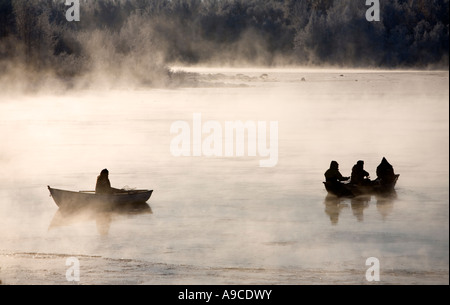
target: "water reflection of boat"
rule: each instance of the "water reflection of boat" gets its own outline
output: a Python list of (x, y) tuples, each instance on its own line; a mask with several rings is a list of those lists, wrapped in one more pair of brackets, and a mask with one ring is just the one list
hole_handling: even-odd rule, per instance
[(345, 204), (345, 199), (337, 197), (332, 195), (328, 195), (325, 199), (324, 203), (325, 205), (325, 213), (329, 216), (331, 224), (333, 225), (337, 225), (339, 221), (339, 216), (342, 210), (348, 208), (348, 204), (346, 202)]
[(397, 198), (397, 194), (395, 190), (394, 190), (388, 194), (382, 194), (376, 195), (376, 206), (378, 211), (384, 220), (386, 219), (389, 214), (393, 211), (394, 202)]
[(153, 190), (133, 190), (129, 191), (123, 190), (110, 194), (96, 194), (95, 191), (81, 191), (77, 192), (57, 189), (52, 188), (48, 186), (49, 191), (57, 206), (66, 210), (78, 210), (86, 207), (103, 211), (120, 209), (137, 203), (145, 203), (151, 197)]
[(382, 183), (376, 180), (371, 182), (364, 185), (359, 185), (348, 183), (323, 182), (328, 193), (332, 194), (339, 197), (354, 197), (364, 195), (387, 194), (394, 191), (399, 175), (395, 175), (395, 179), (389, 183)]
[(64, 227), (86, 222), (95, 221), (98, 233), (104, 235), (108, 234), (111, 223), (116, 219), (124, 216), (128, 216), (144, 214), (153, 214), (151, 207), (145, 202), (138, 203), (126, 204), (114, 209), (114, 211), (104, 211), (97, 209), (93, 209), (86, 207), (77, 210), (60, 208), (56, 211), (49, 226), (49, 230), (60, 227)]
[(394, 189), (390, 192), (385, 194), (365, 195), (350, 198), (344, 197), (340, 197), (330, 194), (327, 195), (324, 201), (325, 208), (325, 212), (329, 217), (332, 225), (338, 225), (340, 215), (342, 211), (350, 206), (354, 217), (360, 222), (364, 221), (364, 212), (370, 205), (373, 197), (376, 201), (376, 208), (384, 221), (392, 211), (397, 194)]
[(351, 207), (353, 215), (354, 215), (359, 222), (362, 222), (364, 219), (364, 210), (368, 208), (371, 198), (370, 194), (365, 196), (360, 196), (351, 198)]

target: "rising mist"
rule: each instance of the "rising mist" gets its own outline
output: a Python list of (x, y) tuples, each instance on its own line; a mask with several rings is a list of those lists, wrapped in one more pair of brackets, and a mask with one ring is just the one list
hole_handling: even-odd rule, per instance
[(421, 68), (448, 69), (449, 33), (449, 0), (381, 1), (381, 22), (369, 22), (364, 18), (367, 7), (364, 1), (318, 0), (249, 1), (245, 0), (154, 0), (80, 1), (80, 21), (67, 22), (65, 14), (68, 8), (63, 1), (35, 0), (0, 0), (0, 81), (1, 87), (11, 90), (36, 90), (44, 86), (64, 89), (71, 88), (133, 86), (162, 87), (181, 83), (185, 76), (171, 72), (168, 65), (179, 64), (271, 66), (294, 65), (378, 68)]

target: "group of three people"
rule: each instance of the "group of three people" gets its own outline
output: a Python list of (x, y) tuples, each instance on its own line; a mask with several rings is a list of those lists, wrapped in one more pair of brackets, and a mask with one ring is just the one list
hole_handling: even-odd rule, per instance
[[(326, 182), (335, 183), (339, 183), (343, 181), (347, 181), (350, 179), (350, 184), (361, 185), (368, 185), (374, 182), (370, 180), (370, 174), (364, 170), (364, 161), (360, 160), (353, 166), (351, 176), (349, 177), (345, 177), (340, 173), (339, 169), (339, 165), (336, 161), (332, 161), (329, 169), (325, 173)], [(382, 161), (378, 166), (376, 170), (377, 176), (376, 182), (383, 184), (388, 184), (394, 181), (396, 174), (395, 176), (394, 170), (391, 164), (383, 157)]]

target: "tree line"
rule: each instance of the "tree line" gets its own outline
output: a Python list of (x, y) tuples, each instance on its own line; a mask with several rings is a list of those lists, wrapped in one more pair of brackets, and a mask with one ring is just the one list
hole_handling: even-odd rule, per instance
[(63, 0), (0, 0), (0, 74), (19, 66), (29, 71), (50, 73), (63, 79), (88, 74), (106, 72), (110, 75), (135, 79), (146, 84), (152, 84), (167, 76), (167, 65), (172, 63), (189, 64), (242, 64), (269, 66), (284, 65), (299, 65), (386, 68), (430, 68), (448, 69), (449, 39), (449, 0), (381, 0), (381, 22), (368, 22), (364, 16), (368, 7), (365, 0), (126, 0), (80, 0), (80, 22), (67, 22), (65, 14), (68, 8)]

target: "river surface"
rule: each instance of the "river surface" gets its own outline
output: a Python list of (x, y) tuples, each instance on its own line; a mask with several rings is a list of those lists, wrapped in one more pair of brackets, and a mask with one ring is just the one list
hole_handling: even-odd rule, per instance
[[(129, 89), (69, 91), (65, 94), (0, 94), (0, 280), (2, 284), (422, 284), (449, 284), (449, 72), (335, 70), (186, 68), (195, 86), (169, 89)], [(148, 209), (117, 214), (62, 217), (46, 186), (69, 190), (93, 190), (97, 176), (103, 168), (108, 168), (112, 185), (119, 188), (154, 189)], [(394, 194), (386, 198), (374, 196), (339, 200), (328, 197), (323, 184), (324, 174), (332, 160), (338, 161), (343, 175), (349, 176), (353, 165), (362, 159), (372, 179), (376, 178), (375, 169), (385, 156), (400, 176)], [(196, 127), (211, 122), (222, 130), (223, 152), (227, 144), (238, 144), (236, 139), (225, 140), (226, 122), (267, 123), (266, 149), (271, 145), (274, 166), (260, 167), (260, 161), (270, 158), (257, 148), (256, 154), (249, 153), (246, 141), (244, 154), (206, 156), (205, 150), (194, 156), (199, 139)], [(180, 121), (190, 128), (189, 156), (176, 156), (173, 144), (178, 133), (171, 133), (171, 125)], [(373, 257), (379, 261), (379, 281), (368, 282), (366, 260)], [(79, 261), (79, 279), (69, 283), (67, 275), (72, 257)], [(269, 134), (270, 121), (278, 123), (276, 133)], [(199, 134), (202, 145), (211, 133)]]

